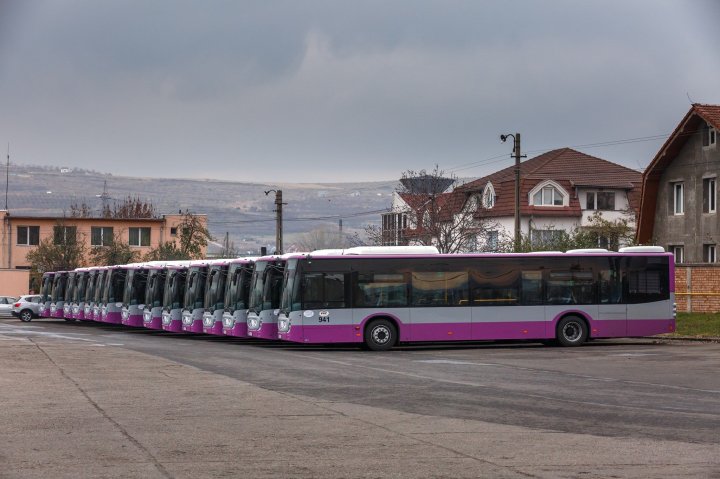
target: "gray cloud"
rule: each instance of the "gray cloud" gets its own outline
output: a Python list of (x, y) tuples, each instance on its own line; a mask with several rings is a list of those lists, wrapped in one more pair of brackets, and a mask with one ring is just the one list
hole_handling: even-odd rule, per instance
[[(696, 101), (720, 103), (717, 21), (720, 8), (715, 1), (477, 2), (380, 2), (294, 1), (240, 2), (233, 1), (101, 2), (78, 0), (70, 2), (3, 2), (0, 29), (0, 140), (11, 141), (14, 162), (82, 166), (119, 174), (279, 181), (326, 181), (392, 179), (405, 169), (431, 168), (436, 163), (447, 169), (471, 162), (482, 163), (460, 174), (478, 176), (506, 165), (502, 161), (484, 165), (481, 161), (510, 151), (497, 141), (498, 133), (522, 131), (524, 148), (531, 151), (669, 133), (689, 108), (686, 92)], [(662, 141), (583, 150), (634, 168), (648, 164)]]

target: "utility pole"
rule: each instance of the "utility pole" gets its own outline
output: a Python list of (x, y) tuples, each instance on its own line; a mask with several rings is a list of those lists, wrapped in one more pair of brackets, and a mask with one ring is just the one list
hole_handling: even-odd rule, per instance
[(520, 216), (520, 166), (521, 158), (526, 157), (526, 155), (521, 155), (521, 136), (519, 132), (514, 134), (500, 135), (501, 142), (505, 142), (508, 137), (512, 137), (514, 144), (512, 156), (515, 158), (515, 165), (514, 169), (515, 177), (515, 209), (514, 214), (515, 218), (514, 245), (514, 251), (517, 252), (520, 250), (521, 235)]
[(5, 203), (5, 211), (9, 210), (8, 209), (8, 200), (9, 180), (9, 174), (10, 156), (9, 152), (10, 150), (10, 146), (8, 142), (7, 156), (6, 177), (6, 182)]
[(275, 203), (276, 209), (274, 210), (276, 213), (276, 254), (281, 256), (283, 249), (282, 217), (282, 208), (283, 204), (282, 197), (282, 190), (269, 190), (264, 192), (266, 196), (270, 193), (275, 191)]

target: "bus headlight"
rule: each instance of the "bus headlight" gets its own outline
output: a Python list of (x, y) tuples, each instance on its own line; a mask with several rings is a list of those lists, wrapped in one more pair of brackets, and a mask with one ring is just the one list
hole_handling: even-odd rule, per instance
[(188, 312), (183, 312), (182, 315), (182, 323), (185, 325), (191, 325), (193, 321), (192, 318), (192, 314)]
[(260, 322), (259, 318), (255, 317), (253, 317), (248, 319), (248, 328), (252, 330), (256, 330), (260, 328)]
[(143, 312), (143, 316), (144, 322), (149, 323), (152, 321), (152, 313), (150, 310), (146, 310)]
[(223, 316), (223, 326), (226, 328), (233, 328), (235, 323), (233, 315), (229, 313), (224, 313)]
[(203, 315), (203, 324), (205, 327), (209, 327), (213, 326), (213, 314), (209, 312), (205, 312)]
[(162, 323), (165, 325), (167, 325), (171, 324), (171, 316), (169, 312), (164, 311), (162, 314)]
[(281, 332), (288, 332), (290, 328), (290, 320), (286, 318), (280, 318), (278, 322), (278, 330)]
[(80, 310), (80, 309), (79, 305), (74, 305), (72, 308), (72, 313), (75, 314), (79, 314)]

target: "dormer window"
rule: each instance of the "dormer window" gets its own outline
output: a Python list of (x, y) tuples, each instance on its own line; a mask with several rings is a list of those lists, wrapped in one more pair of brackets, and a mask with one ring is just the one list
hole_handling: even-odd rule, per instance
[(530, 196), (533, 206), (564, 206), (568, 205), (568, 195), (558, 184), (552, 181), (548, 181), (538, 185), (530, 191)]
[(706, 124), (703, 130), (703, 147), (707, 147), (714, 146), (717, 142), (717, 130), (708, 124)]
[(494, 208), (495, 203), (495, 191), (493, 186), (489, 181), (484, 189), (482, 197), (482, 206), (488, 209)]

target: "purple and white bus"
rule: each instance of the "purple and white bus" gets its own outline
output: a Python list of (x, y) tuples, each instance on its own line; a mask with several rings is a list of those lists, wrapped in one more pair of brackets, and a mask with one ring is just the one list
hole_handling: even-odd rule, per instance
[[(128, 269), (128, 265), (117, 265), (110, 266), (105, 270), (100, 307), (100, 316), (99, 321), (107, 323), (118, 324), (122, 324), (122, 310), (125, 279)], [(97, 315), (95, 320), (98, 321)]]
[(39, 317), (50, 317), (51, 296), (54, 277), (55, 273), (53, 272), (46, 272), (42, 274), (41, 293), (42, 297), (41, 301), (41, 305), (39, 313)]
[(632, 247), (621, 249), (618, 253), (594, 250), (580, 250), (551, 254), (487, 254), (386, 256), (372, 255), (294, 255), (287, 260), (277, 338), (302, 343), (363, 343), (372, 350), (387, 350), (399, 342), (477, 340), (531, 340), (576, 347), (593, 338), (648, 336), (675, 331), (674, 276), (673, 256), (659, 247)]
[(68, 272), (68, 278), (67, 276), (65, 295), (65, 300), (63, 304), (63, 316), (66, 321), (74, 321), (75, 318), (72, 312), (72, 307), (73, 299), (75, 295), (76, 281), (78, 277), (76, 271), (74, 270)]
[(50, 317), (57, 318), (64, 318), (63, 311), (65, 300), (65, 294), (68, 278), (68, 271), (59, 271), (54, 273), (51, 296), (50, 313)]
[(223, 335), (223, 315), (225, 311), (225, 294), (227, 277), (230, 263), (233, 260), (223, 260), (221, 261), (214, 261), (209, 264), (205, 283), (204, 302), (204, 311), (202, 315), (203, 332), (206, 334), (217, 335)]
[(123, 288), (123, 293), (121, 313), (121, 321), (123, 325), (138, 327), (143, 327), (144, 300), (145, 302), (147, 280), (150, 267), (146, 264), (140, 263), (125, 266), (126, 273)]
[(162, 330), (162, 300), (167, 270), (165, 265), (158, 264), (150, 264), (148, 270), (145, 291), (143, 314), (143, 326), (149, 329)]
[(100, 322), (102, 321), (102, 310), (103, 294), (105, 287), (105, 280), (109, 267), (103, 266), (98, 268), (95, 277), (93, 296), (91, 304), (91, 318), (93, 321)]
[(247, 312), (248, 308), (250, 287), (256, 258), (244, 258), (230, 261), (227, 276), (224, 300), (225, 308), (222, 318), (224, 335), (236, 337), (247, 337)]
[(182, 312), (186, 281), (188, 270), (188, 265), (178, 264), (168, 265), (166, 274), (163, 294), (162, 327), (163, 330), (174, 332), (183, 332), (182, 325)]
[(89, 268), (83, 268), (85, 267), (75, 269), (75, 283), (69, 307), (71, 317), (77, 320), (85, 320), (84, 311), (84, 303), (87, 286), (89, 275)]
[(274, 255), (257, 258), (251, 282), (247, 318), (247, 335), (250, 337), (266, 339), (278, 339), (277, 325), (286, 259), (294, 254), (287, 254), (282, 256)]
[(203, 333), (203, 323), (204, 305), (205, 287), (209, 265), (209, 261), (205, 260), (192, 261), (188, 269), (183, 302), (183, 308), (181, 313), (182, 321), (182, 330), (185, 332), (198, 333)]

